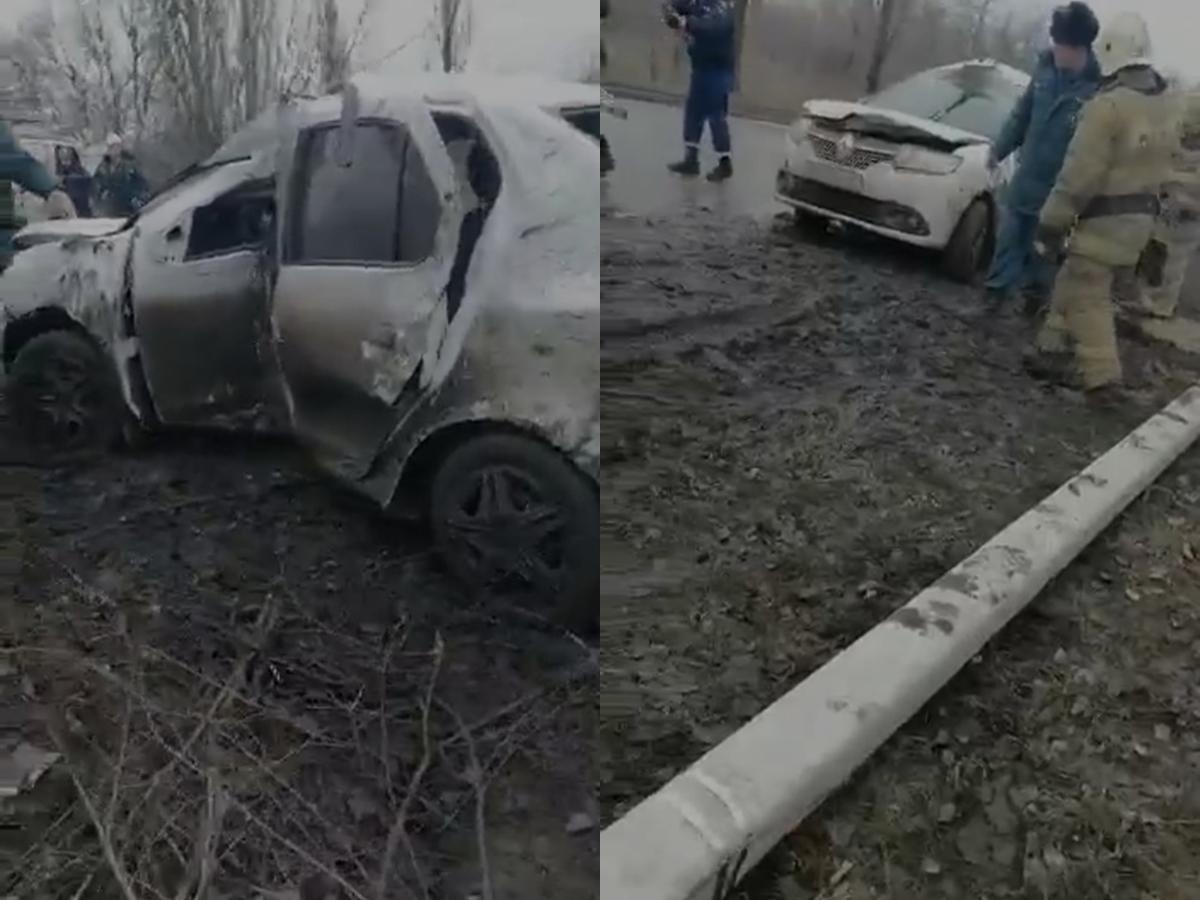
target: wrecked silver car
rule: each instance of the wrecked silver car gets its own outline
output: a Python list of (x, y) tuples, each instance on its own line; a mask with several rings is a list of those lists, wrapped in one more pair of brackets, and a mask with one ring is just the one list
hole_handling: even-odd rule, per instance
[(195, 426), (291, 436), (303, 444), (323, 468), (388, 511), (426, 514), (449, 569), (477, 585), (554, 603), (547, 612), (578, 627), (595, 627), (598, 598), (599, 359), (598, 144), (563, 113), (599, 104), (597, 88), (544, 83), (531, 99), (525, 84), (446, 78), (413, 85), (358, 78), (339, 95), (287, 104), (244, 129), (208, 160), (180, 174), (128, 222), (54, 223), (52, 234), (31, 229), (0, 285), (4, 359), (11, 416), (39, 452), (69, 455), (96, 450), (140, 429)]

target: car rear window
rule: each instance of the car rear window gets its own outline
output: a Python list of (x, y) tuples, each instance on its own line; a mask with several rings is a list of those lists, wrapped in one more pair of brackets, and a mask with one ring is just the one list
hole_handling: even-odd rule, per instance
[(863, 103), (934, 121), (994, 140), (998, 137), (1008, 116), (1021, 95), (1023, 88), (992, 65), (966, 65), (945, 69), (932, 70), (915, 75), (864, 99)]

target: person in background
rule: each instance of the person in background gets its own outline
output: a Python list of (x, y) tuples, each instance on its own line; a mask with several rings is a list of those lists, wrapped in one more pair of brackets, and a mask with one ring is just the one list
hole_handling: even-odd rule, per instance
[(1170, 174), (1179, 141), (1178, 103), (1151, 62), (1151, 42), (1144, 18), (1127, 11), (1114, 17), (1099, 34), (1097, 53), (1104, 79), (1098, 93), (1086, 106), (1057, 181), (1043, 209), (1035, 236), (1035, 247), (1049, 259), (1064, 262), (1056, 280), (1050, 307), (1025, 364), (1034, 376), (1084, 390), (1089, 400), (1106, 406), (1122, 400), (1122, 367), (1117, 346), (1113, 294), (1117, 278), (1134, 267), (1150, 239), (1160, 207), (1159, 195)]
[[(609, 143), (605, 134), (600, 134), (600, 155), (601, 175), (605, 175), (614, 168), (614, 161)], [(604, 72), (607, 66), (607, 55), (603, 32), (603, 23), (607, 21), (609, 13), (609, 0), (600, 0), (601, 35), (600, 40), (600, 57), (601, 71)]]
[(75, 148), (65, 145), (56, 145), (55, 150), (56, 174), (74, 205), (77, 216), (81, 218), (88, 218), (92, 217), (91, 204), (92, 177), (83, 165), (78, 152)]
[(684, 112), (684, 159), (668, 166), (672, 172), (685, 176), (700, 175), (700, 144), (705, 123), (709, 126), (714, 149), (719, 156), (718, 166), (707, 175), (710, 181), (722, 181), (732, 176), (731, 139), (728, 117), (729, 97), (733, 89), (736, 63), (736, 23), (730, 0), (668, 0), (664, 7), (664, 20), (669, 27), (683, 35), (687, 43), (691, 67), (690, 82)]
[(93, 207), (99, 215), (116, 218), (127, 218), (139, 210), (149, 197), (149, 186), (141, 171), (134, 154), (125, 147), (123, 139), (115, 134), (110, 134), (106, 142), (106, 154), (94, 173), (93, 188)]
[(12, 237), (24, 226), (18, 214), (14, 185), (41, 197), (47, 201), (47, 215), (53, 219), (72, 218), (75, 213), (69, 196), (63, 191), (59, 180), (21, 146), (7, 122), (0, 121), (0, 273), (7, 268), (12, 258)]
[(1008, 189), (1004, 214), (985, 287), (993, 302), (1005, 303), (1018, 291), (1026, 292), (1030, 312), (1041, 306), (1053, 280), (1052, 267), (1033, 253), (1034, 234), (1040, 212), (1058, 176), (1086, 101), (1095, 93), (1100, 81), (1100, 71), (1091, 47), (1099, 31), (1098, 19), (1086, 2), (1072, 2), (1053, 11), (1050, 27), (1052, 46), (1040, 56), (1032, 80), (992, 148), (992, 166), (997, 165), (1019, 149), (1021, 153), (1017, 169)]

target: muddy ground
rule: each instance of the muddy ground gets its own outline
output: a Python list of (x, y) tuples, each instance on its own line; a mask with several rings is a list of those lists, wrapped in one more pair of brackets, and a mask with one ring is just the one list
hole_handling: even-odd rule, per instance
[[(1196, 377), (1194, 360), (1159, 346), (1127, 341), (1127, 374), (1140, 396), (1128, 409), (1097, 413), (1071, 391), (1046, 388), (1026, 376), (1019, 361), (1030, 327), (1017, 311), (989, 312), (974, 292), (942, 280), (930, 259), (863, 238), (798, 234), (789, 221), (730, 223), (702, 210), (663, 219), (605, 216), (603, 240), (604, 606), (598, 778), (606, 821), (627, 809), (1044, 496)], [(1200, 897), (1200, 562), (1200, 451), (1177, 465), (852, 781), (755, 873), (741, 895), (747, 898), (1170, 898)]]
[[(290, 896), (306, 878), (340, 878), (342, 897), (462, 898), (482, 895), (486, 867), (495, 900), (584, 898), (596, 896), (598, 840), (590, 748), (594, 739), (594, 655), (579, 643), (474, 605), (439, 569), (422, 531), (389, 524), (314, 473), (287, 447), (187, 436), (169, 436), (139, 451), (64, 471), (31, 467), (8, 435), (0, 471), (6, 585), (0, 639), (0, 772), (19, 743), (65, 754), (33, 788), (0, 803), (0, 897), (118, 897), (106, 843), (114, 847), (135, 897), (174, 896), (179, 885), (212, 888), (195, 896)], [(378, 890), (390, 835), (392, 863), (387, 890)], [(103, 826), (80, 800), (86, 791)], [(480, 835), (489, 861), (480, 863)]]

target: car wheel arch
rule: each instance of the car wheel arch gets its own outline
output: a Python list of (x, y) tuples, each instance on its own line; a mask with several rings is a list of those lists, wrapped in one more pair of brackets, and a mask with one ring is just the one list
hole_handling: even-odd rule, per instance
[(388, 508), (392, 510), (425, 513), (428, 500), (428, 492), (441, 461), (447, 458), (453, 451), (474, 439), (486, 435), (505, 434), (533, 439), (560, 456), (574, 467), (587, 482), (598, 492), (599, 484), (575, 462), (566, 451), (535, 425), (509, 420), (481, 418), (470, 418), (445, 422), (427, 431), (416, 440), (412, 448), (398, 463), (400, 474)]
[(101, 344), (89, 330), (62, 307), (49, 305), (39, 307), (9, 320), (5, 325), (2, 351), (5, 370), (10, 370), (22, 348), (35, 338), (52, 331), (68, 331), (82, 336), (100, 348)]

